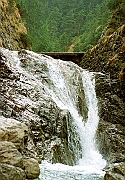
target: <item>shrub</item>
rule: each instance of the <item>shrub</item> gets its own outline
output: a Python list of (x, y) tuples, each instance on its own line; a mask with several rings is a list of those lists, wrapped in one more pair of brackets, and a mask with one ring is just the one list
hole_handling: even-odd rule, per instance
[(25, 48), (30, 47), (32, 43), (31, 38), (28, 34), (24, 33), (22, 33), (21, 32), (20, 39), (23, 44)]

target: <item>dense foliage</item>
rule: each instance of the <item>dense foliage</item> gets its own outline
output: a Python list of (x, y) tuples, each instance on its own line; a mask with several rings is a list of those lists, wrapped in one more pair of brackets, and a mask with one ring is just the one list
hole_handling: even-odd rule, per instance
[(125, 0), (110, 0), (108, 4), (108, 8), (112, 11), (113, 11), (112, 16), (109, 18), (108, 23), (107, 31), (108, 33), (106, 34), (110, 34), (116, 30), (116, 29), (124, 24), (125, 24)]
[(26, 22), (25, 21), (29, 33), (32, 39), (32, 46), (33, 50), (38, 52), (43, 51), (53, 51), (51, 52), (60, 51), (67, 51), (72, 43), (74, 47), (74, 51), (84, 51), (97, 43), (107, 22), (110, 12), (109, 8), (107, 6), (108, 0), (37, 0), (33, 1), (25, 0), (16, 0), (20, 1), (21, 7), (27, 11)]

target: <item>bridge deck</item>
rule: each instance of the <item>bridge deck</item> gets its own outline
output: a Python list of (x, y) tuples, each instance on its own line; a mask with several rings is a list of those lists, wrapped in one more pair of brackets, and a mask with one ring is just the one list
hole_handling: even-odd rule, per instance
[(60, 59), (66, 61), (71, 61), (76, 63), (77, 65), (79, 63), (82, 58), (84, 54), (84, 52), (41, 52), (41, 54), (44, 54), (52, 57), (56, 59)]

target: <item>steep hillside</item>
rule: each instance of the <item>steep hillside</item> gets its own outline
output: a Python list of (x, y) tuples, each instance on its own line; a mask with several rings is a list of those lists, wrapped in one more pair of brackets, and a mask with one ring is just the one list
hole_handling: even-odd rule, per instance
[[(33, 51), (40, 52), (65, 52), (69, 51), (69, 46), (75, 43), (75, 47), (71, 50), (76, 51), (85, 51), (92, 45), (96, 44), (107, 22), (108, 17), (110, 12), (108, 8), (107, 9), (107, 4), (109, 0), (72, 0), (45, 0), (38, 0), (30, 2), (26, 0), (21, 0), (22, 6), (26, 9), (27, 13), (26, 21), (26, 25), (29, 33), (32, 38), (33, 43), (32, 45)], [(76, 43), (77, 39), (80, 39), (80, 41)]]
[(0, 8), (1, 16), (0, 21), (1, 19), (0, 28), (0, 47), (4, 47), (9, 49), (12, 50), (19, 50), (23, 48), (28, 49), (30, 49), (30, 45), (27, 36), (27, 31), (22, 20), (17, 7), (16, 8), (16, 4), (14, 0), (1, 0), (0, 3)]

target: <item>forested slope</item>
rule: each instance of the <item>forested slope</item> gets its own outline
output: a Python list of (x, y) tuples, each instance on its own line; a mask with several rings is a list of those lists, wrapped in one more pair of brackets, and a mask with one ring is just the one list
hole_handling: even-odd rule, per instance
[(95, 45), (100, 37), (109, 17), (110, 11), (107, 6), (108, 0), (83, 0), (62, 0), (64, 1), (58, 0), (37, 0), (33, 1), (23, 0), (17, 0), (20, 1), (21, 7), (25, 9), (27, 13), (26, 19), (25, 20), (26, 26), (31, 37), (32, 41), (32, 47), (34, 51), (53, 51), (51, 52), (58, 51), (69, 51), (69, 47), (73, 44), (75, 44), (74, 51), (84, 51), (93, 45)]

